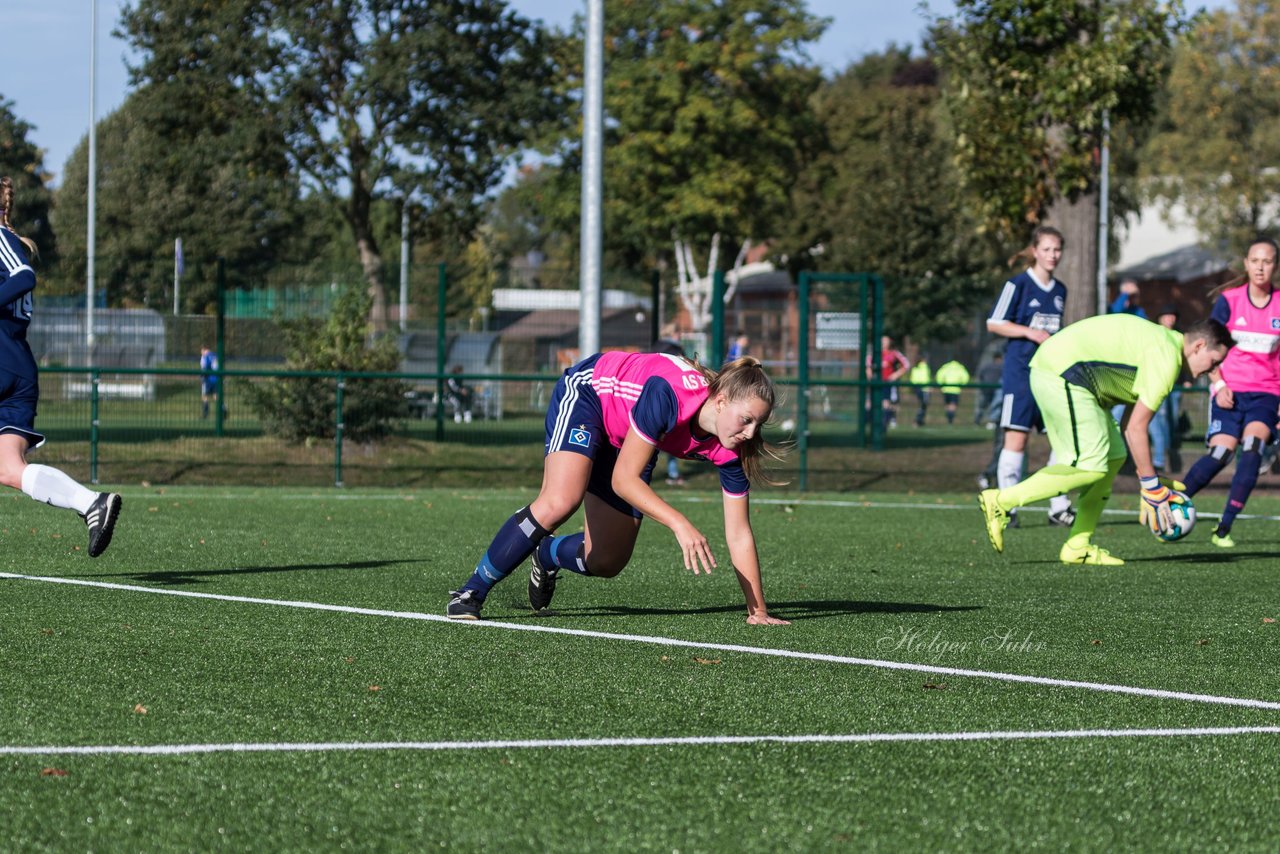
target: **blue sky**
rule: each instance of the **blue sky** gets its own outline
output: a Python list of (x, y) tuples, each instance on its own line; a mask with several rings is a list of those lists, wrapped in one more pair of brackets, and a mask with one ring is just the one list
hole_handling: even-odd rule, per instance
[[(97, 4), (96, 114), (99, 120), (122, 103), (128, 90), (125, 43), (111, 35), (126, 0), (9, 0), (5, 13), (5, 72), (0, 81), (0, 98), (11, 101), (17, 115), (36, 128), (29, 137), (45, 151), (45, 166), (57, 182), (66, 160), (86, 134), (90, 121), (90, 78), (91, 12)], [(890, 43), (918, 45), (927, 24), (926, 12), (937, 17), (954, 11), (953, 0), (808, 0), (811, 13), (834, 19), (811, 55), (827, 69), (838, 69), (868, 52), (881, 49)], [(585, 10), (585, 0), (513, 0), (511, 4), (524, 15), (566, 27), (575, 10)], [(1208, 0), (1211, 7), (1224, 6), (1230, 0)]]

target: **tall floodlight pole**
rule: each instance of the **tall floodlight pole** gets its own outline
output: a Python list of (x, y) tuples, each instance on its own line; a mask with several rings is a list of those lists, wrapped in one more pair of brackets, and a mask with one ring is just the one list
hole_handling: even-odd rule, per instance
[(1107, 314), (1107, 282), (1109, 223), (1109, 111), (1104, 109), (1102, 119), (1102, 134), (1100, 160), (1098, 247), (1096, 281), (1097, 297), (1096, 314), (1101, 315)]
[(603, 149), (603, 63), (604, 0), (587, 0), (587, 17), (585, 37), (585, 64), (583, 110), (583, 168), (581, 193), (580, 282), (580, 355), (584, 356), (600, 350), (602, 243)]
[(399, 325), (401, 333), (405, 333), (407, 329), (409, 267), (410, 242), (410, 209), (409, 194), (405, 193), (402, 205), (400, 259)]
[(97, 0), (91, 0), (91, 25), (88, 150), (87, 213), (87, 253), (86, 340), (89, 361), (92, 365), (94, 341), (95, 258), (96, 240), (96, 46), (97, 24)]

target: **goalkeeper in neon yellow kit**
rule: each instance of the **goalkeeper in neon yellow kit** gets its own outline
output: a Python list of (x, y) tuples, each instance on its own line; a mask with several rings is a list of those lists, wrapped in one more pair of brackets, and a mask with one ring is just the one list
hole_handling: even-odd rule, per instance
[[(1078, 490), (1077, 515), (1059, 557), (1065, 563), (1119, 565), (1124, 562), (1092, 543), (1092, 536), (1116, 476), (1126, 456), (1125, 439), (1141, 483), (1141, 520), (1157, 533), (1172, 527), (1170, 504), (1183, 499), (1158, 479), (1151, 458), (1147, 425), (1177, 381), (1184, 364), (1194, 378), (1221, 364), (1233, 342), (1227, 327), (1213, 320), (1200, 321), (1182, 334), (1129, 314), (1117, 314), (1083, 319), (1052, 336), (1040, 346), (1030, 364), (1030, 384), (1058, 463), (1044, 468), (1012, 487), (981, 491), (979, 498), (991, 544), (997, 552), (1003, 552), (1003, 535), (1010, 509)], [(1123, 438), (1109, 409), (1120, 402), (1133, 407)]]

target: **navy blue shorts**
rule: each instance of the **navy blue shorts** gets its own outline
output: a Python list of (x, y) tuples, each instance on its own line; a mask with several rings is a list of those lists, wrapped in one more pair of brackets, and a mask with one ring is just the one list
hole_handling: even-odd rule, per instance
[[(601, 403), (591, 383), (593, 366), (600, 357), (596, 354), (567, 369), (555, 386), (546, 416), (544, 454), (565, 451), (581, 454), (593, 460), (587, 490), (621, 513), (642, 519), (644, 515), (615, 493), (611, 484), (612, 475), (618, 456), (618, 450), (609, 442), (605, 433)], [(657, 456), (656, 448), (641, 475), (645, 483), (650, 483)]]
[(36, 449), (44, 443), (46, 437), (34, 431), (34, 423), (37, 412), (37, 404), (39, 395), (38, 380), (25, 378), (0, 369), (0, 433), (11, 433), (23, 436), (28, 440), (29, 449)]
[(1269, 430), (1269, 437), (1274, 434), (1280, 403), (1280, 395), (1257, 392), (1239, 392), (1234, 394), (1234, 406), (1230, 409), (1224, 409), (1218, 406), (1215, 397), (1211, 396), (1210, 411), (1210, 421), (1206, 435), (1206, 441), (1216, 435), (1228, 435), (1239, 439), (1243, 434), (1244, 428), (1247, 424), (1255, 422), (1265, 423)]
[(1019, 376), (1007, 374), (1003, 377), (1002, 387), (1004, 391), (1000, 423), (1001, 428), (1025, 432), (1029, 432), (1033, 429), (1044, 432), (1044, 424), (1039, 408), (1030, 389), (1029, 373), (1023, 373)]

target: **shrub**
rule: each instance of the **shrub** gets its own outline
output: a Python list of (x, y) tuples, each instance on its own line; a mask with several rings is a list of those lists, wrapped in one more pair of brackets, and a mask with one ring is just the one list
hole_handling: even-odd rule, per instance
[[(372, 299), (362, 288), (350, 287), (343, 289), (326, 319), (306, 318), (280, 321), (285, 340), (286, 368), (292, 371), (393, 372), (399, 370), (400, 354), (393, 337), (369, 338), (367, 320)], [(336, 434), (336, 379), (327, 377), (285, 377), (266, 380), (249, 385), (250, 404), (270, 434), (295, 442), (313, 439), (333, 439)], [(346, 380), (343, 398), (344, 437), (356, 441), (371, 441), (387, 436), (406, 414), (406, 383), (393, 379), (354, 378)]]

